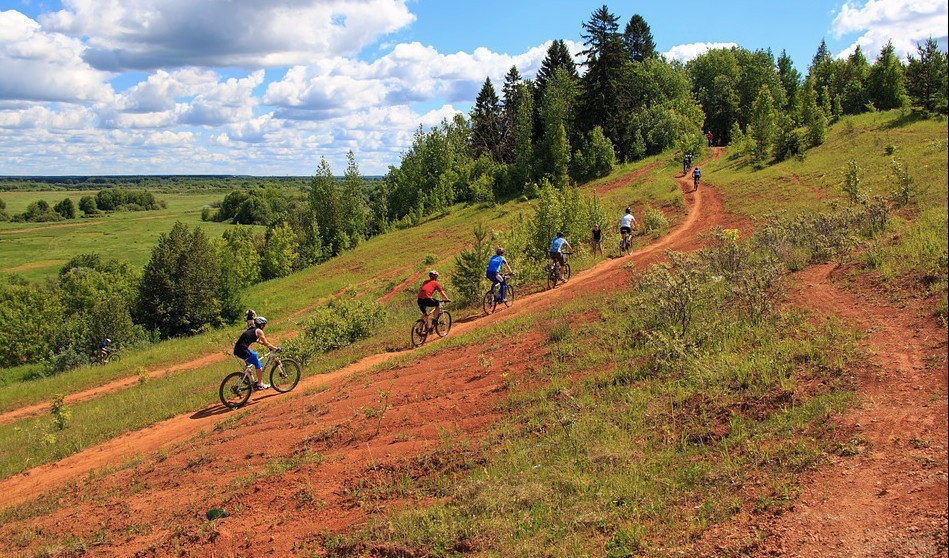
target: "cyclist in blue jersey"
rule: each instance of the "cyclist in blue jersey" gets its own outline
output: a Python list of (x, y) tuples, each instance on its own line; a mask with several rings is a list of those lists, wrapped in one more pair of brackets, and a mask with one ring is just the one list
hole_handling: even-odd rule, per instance
[[(566, 263), (563, 254), (564, 246), (568, 249), (572, 248), (569, 243), (564, 237), (564, 233), (559, 231), (558, 231), (555, 238), (552, 240), (549, 251), (549, 257), (558, 265), (559, 271), (559, 275), (563, 277), (563, 267)], [(566, 278), (561, 279), (566, 282)]]
[(693, 174), (694, 190), (698, 189), (700, 183), (701, 173), (699, 168), (695, 167), (692, 174)]
[(505, 276), (500, 272), (502, 265), (506, 267), (509, 275), (513, 275), (513, 271), (506, 259), (504, 257), (505, 250), (502, 246), (496, 249), (496, 255), (490, 259), (486, 271), (486, 278), (492, 281), (492, 290), (495, 285), (500, 284), (500, 289), (497, 301), (502, 303), (505, 299), (507, 285)]

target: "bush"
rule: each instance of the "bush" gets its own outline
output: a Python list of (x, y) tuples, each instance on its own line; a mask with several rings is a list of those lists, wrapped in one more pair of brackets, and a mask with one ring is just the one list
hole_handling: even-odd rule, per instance
[(455, 270), (451, 278), (451, 282), (456, 294), (456, 299), (462, 304), (470, 304), (478, 301), (487, 288), (486, 269), (487, 263), (493, 252), (491, 245), (487, 240), (487, 232), (483, 225), (479, 224), (472, 230), (474, 241), (472, 245), (464, 249), (455, 260)]
[(653, 234), (657, 235), (668, 226), (668, 221), (664, 214), (661, 210), (647, 206), (644, 212), (642, 220), (644, 234)]
[(332, 301), (318, 308), (314, 316), (303, 322), (301, 335), (288, 343), (288, 351), (305, 363), (324, 353), (344, 347), (371, 335), (374, 329), (384, 323), (387, 317), (386, 310), (382, 305), (368, 299), (346, 298)]
[(74, 219), (76, 216), (76, 208), (74, 202), (69, 198), (65, 198), (54, 206), (54, 211), (59, 214), (65, 219)]

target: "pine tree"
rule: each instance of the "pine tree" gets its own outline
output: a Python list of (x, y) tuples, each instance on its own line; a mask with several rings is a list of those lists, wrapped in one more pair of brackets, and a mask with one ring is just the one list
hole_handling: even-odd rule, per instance
[(548, 83), (557, 69), (564, 69), (570, 77), (574, 79), (579, 79), (579, 75), (576, 68), (576, 65), (563, 39), (552, 42), (548, 48), (546, 56), (538, 70), (534, 83), (536, 93), (535, 100), (539, 101), (544, 95)]
[(501, 144), (500, 148), (501, 162), (512, 163), (515, 159), (514, 147), (515, 141), (515, 132), (518, 107), (521, 102), (522, 88), (522, 78), (516, 66), (512, 66), (506, 75), (502, 89), (503, 100), (502, 109), (501, 136)]
[(343, 181), (340, 199), (342, 224), (349, 241), (349, 247), (355, 246), (358, 242), (366, 237), (367, 221), (367, 207), (363, 194), (364, 182), (359, 170), (352, 149), (347, 154), (347, 167)]
[(801, 90), (801, 114), (802, 122), (807, 130), (807, 142), (810, 147), (814, 147), (822, 144), (826, 140), (827, 117), (823, 109), (818, 106), (816, 91), (814, 89), (814, 82), (813, 78), (808, 78)]
[(883, 110), (895, 109), (903, 106), (907, 99), (904, 75), (905, 70), (903, 64), (895, 54), (895, 49), (891, 40), (882, 48), (880, 54), (870, 69), (867, 84), (869, 98), (876, 108)]
[(750, 125), (751, 135), (755, 142), (754, 159), (760, 162), (764, 161), (770, 154), (776, 132), (776, 118), (773, 99), (767, 87), (762, 86), (758, 96), (753, 106)]
[(462, 250), (455, 260), (455, 270), (451, 278), (452, 285), (463, 303), (477, 302), (485, 291), (487, 286), (484, 269), (485, 263), (491, 255), (491, 247), (487, 239), (487, 229), (481, 224), (477, 224), (473, 230), (474, 241), (472, 245)]
[(490, 78), (486, 78), (470, 114), (471, 118), (471, 149), (473, 154), (476, 158), (487, 153), (494, 161), (501, 161), (503, 157), (502, 134), (503, 118), (501, 105)]
[(866, 82), (870, 72), (870, 66), (859, 44), (853, 53), (849, 56), (840, 79), (842, 87), (841, 95), (842, 99), (841, 103), (843, 114), (858, 114), (866, 111), (869, 98), (866, 87)]
[(922, 45), (917, 44), (917, 56), (909, 55), (906, 76), (907, 90), (913, 103), (928, 112), (947, 112), (947, 58), (946, 54), (940, 51), (935, 40), (929, 37)]
[(787, 112), (796, 106), (798, 90), (800, 89), (801, 75), (799, 71), (794, 68), (792, 59), (787, 55), (786, 51), (782, 50), (781, 54), (778, 58), (777, 63), (779, 77), (785, 93), (786, 102), (784, 108)]
[(638, 14), (634, 14), (631, 18), (627, 25), (623, 34), (623, 39), (625, 47), (631, 61), (642, 62), (648, 58), (656, 57), (654, 40), (649, 26), (643, 17)]
[(587, 71), (582, 80), (580, 131), (585, 132), (593, 129), (597, 125), (601, 126), (606, 136), (615, 144), (620, 142), (623, 130), (631, 112), (628, 100), (628, 88), (624, 85), (629, 81), (631, 65), (621, 36), (618, 31), (618, 18), (604, 5), (593, 13), (589, 21), (583, 24), (584, 31), (581, 35), (587, 48), (583, 53), (587, 58)]

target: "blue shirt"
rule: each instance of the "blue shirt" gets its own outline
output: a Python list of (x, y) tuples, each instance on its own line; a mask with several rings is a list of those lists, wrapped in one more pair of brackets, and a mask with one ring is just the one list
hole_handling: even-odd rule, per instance
[(550, 252), (562, 252), (562, 246), (566, 243), (566, 239), (561, 237), (557, 237), (553, 239), (550, 248)]
[(497, 255), (490, 259), (487, 268), (487, 272), (499, 272), (501, 268), (502, 264), (507, 263), (503, 256)]
[(697, 168), (695, 168), (693, 172), (693, 175), (696, 176), (700, 176), (700, 170)]

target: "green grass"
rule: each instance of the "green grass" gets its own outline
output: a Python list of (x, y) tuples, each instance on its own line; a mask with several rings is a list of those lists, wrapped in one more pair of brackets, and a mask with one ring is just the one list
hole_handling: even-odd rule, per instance
[[(0, 253), (2, 257), (0, 275), (17, 274), (29, 280), (37, 280), (56, 275), (61, 267), (73, 256), (83, 253), (96, 253), (141, 267), (146, 264), (160, 234), (169, 232), (177, 220), (192, 226), (200, 224), (213, 237), (220, 236), (230, 225), (223, 223), (201, 222), (201, 211), (203, 207), (222, 198), (223, 192), (201, 193), (157, 193), (156, 198), (167, 201), (167, 209), (152, 211), (105, 213), (88, 218), (80, 218), (51, 223), (28, 223), (0, 222)], [(42, 199), (52, 202), (57, 202), (68, 196), (77, 202), (80, 197), (94, 192), (7, 192), (0, 195), (7, 204), (7, 213), (12, 215), (23, 211), (29, 203)]]

